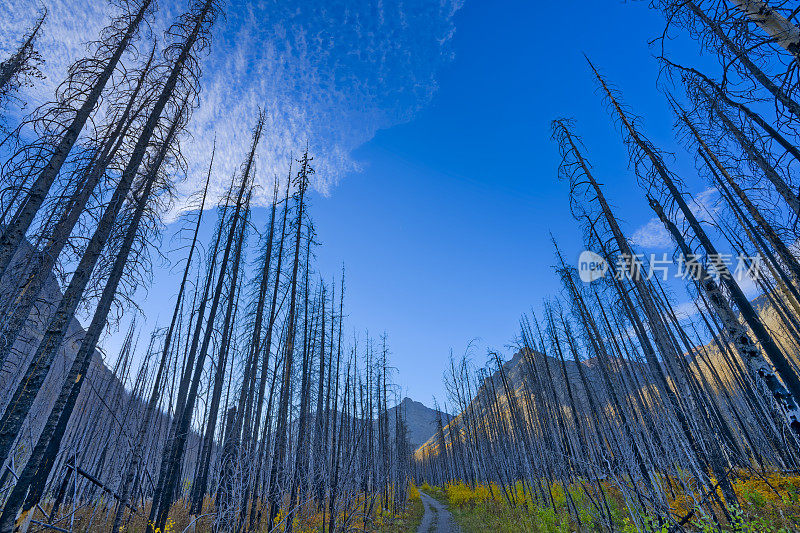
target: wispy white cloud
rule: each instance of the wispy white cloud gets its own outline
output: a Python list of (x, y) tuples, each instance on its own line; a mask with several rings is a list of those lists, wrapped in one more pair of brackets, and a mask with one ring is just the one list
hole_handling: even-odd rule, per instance
[[(191, 165), (189, 179), (178, 187), (183, 198), (199, 189), (215, 137), (218, 145), (213, 190), (219, 195), (244, 157), (258, 107), (264, 110), (267, 118), (258, 161), (257, 181), (263, 186), (254, 199), (263, 206), (271, 198), (270, 187), (274, 174), (286, 175), (289, 160), (309, 144), (316, 161), (315, 189), (326, 194), (346, 173), (360, 169), (350, 153), (373, 137), (377, 131), (408, 120), (436, 94), (438, 69), (452, 57), (451, 44), (455, 29), (453, 17), (462, 4), (462, 0), (385, 0), (366, 2), (358, 0), (303, 2), (229, 0), (225, 16), (215, 29), (212, 53), (203, 60), (203, 86), (201, 106), (194, 114), (184, 151)], [(85, 45), (107, 23), (113, 8), (101, 1), (43, 0), (50, 12), (39, 46), (47, 62), (43, 70), (48, 78), (25, 94), (32, 107), (49, 99), (70, 63), (85, 54)], [(38, 5), (27, 0), (11, 0), (0, 5), (0, 55), (7, 56), (36, 17)], [(162, 41), (161, 32), (187, 3), (179, 0), (161, 0), (153, 29)]]
[[(664, 249), (673, 247), (674, 243), (669, 233), (658, 218), (654, 217), (645, 224), (635, 230), (630, 240), (634, 244), (643, 248), (652, 249)], [(719, 209), (718, 201), (719, 197), (716, 189), (710, 187), (693, 196), (689, 203), (689, 207), (698, 220), (706, 220), (717, 213)], [(679, 224), (683, 223), (684, 218), (678, 211), (677, 215)]]
[[(748, 275), (740, 276), (735, 273), (737, 283), (749, 300), (753, 300), (762, 294), (755, 280)], [(679, 319), (690, 319), (695, 317), (699, 314), (697, 302), (693, 301), (685, 301), (672, 306)], [(705, 308), (703, 303), (697, 299), (701, 309)]]
[(687, 319), (695, 317), (698, 313), (697, 304), (693, 301), (686, 301), (678, 304), (673, 305), (673, 310), (679, 319)]
[(64, 78), (70, 64), (76, 59), (86, 54), (86, 43), (90, 40), (96, 39), (103, 26), (109, 22), (110, 8), (105, 2), (86, 2), (80, 4), (66, 0), (42, 2), (36, 1), (13, 0), (0, 3), (0, 58), (5, 59), (17, 49), (24, 35), (34, 24), (42, 8), (46, 6), (48, 10), (47, 21), (36, 44), (45, 60), (41, 69), (46, 79), (27, 90), (26, 100), (30, 102), (29, 108), (52, 99), (54, 89)]
[(643, 248), (654, 249), (669, 248), (672, 244), (671, 237), (661, 221), (656, 218), (652, 218), (644, 225), (638, 228), (633, 234), (630, 240), (634, 244)]

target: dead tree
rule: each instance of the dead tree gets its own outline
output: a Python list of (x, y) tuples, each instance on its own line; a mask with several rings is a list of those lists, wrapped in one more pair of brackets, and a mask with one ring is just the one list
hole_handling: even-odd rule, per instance
[(192, 240), (189, 250), (171, 321), (163, 341), (162, 354), (142, 420), (139, 425), (136, 437), (131, 446), (131, 458), (124, 471), (123, 478), (119, 491), (120, 495), (112, 527), (112, 531), (119, 531), (124, 512), (130, 498), (135, 476), (139, 473), (140, 464), (143, 454), (144, 441), (150, 428), (150, 423), (160, 401), (165, 385), (164, 381), (168, 370), (167, 366), (179, 316), (182, 304), (194, 253), (198, 243), (198, 237), (212, 172), (215, 151), (212, 150), (206, 182), (199, 207)]
[(715, 52), (726, 70), (732, 65), (741, 65), (741, 74), (743, 78), (750, 78), (769, 92), (779, 106), (779, 113), (785, 110), (790, 113), (795, 121), (800, 117), (800, 105), (777, 83), (763, 70), (756, 63), (751, 57), (754, 46), (744, 50), (737, 41), (741, 41), (737, 35), (728, 35), (722, 25), (693, 1), (679, 2), (672, 0), (657, 0), (652, 3), (664, 11), (671, 23), (677, 24), (686, 28), (708, 48)]
[[(0, 240), (0, 274), (5, 273), (15, 252), (24, 239), (25, 235), (80, 134), (95, 109), (106, 86), (112, 75), (116, 70), (123, 55), (137, 35), (152, 6), (152, 0), (130, 0), (125, 2), (126, 12), (114, 20), (109, 28), (107, 37), (98, 44), (98, 60), (86, 63), (97, 73), (91, 77), (93, 83), (78, 94), (86, 94), (78, 109), (71, 110), (69, 121), (65, 123), (62, 131), (57, 134), (59, 139), (48, 162), (41, 170), (28, 191), (25, 199), (10, 222), (4, 227)], [(71, 73), (75, 75), (85, 74), (79, 67)]]
[(14, 293), (8, 297), (8, 310), (0, 332), (0, 338), (4, 339), (4, 344), (0, 348), (0, 364), (7, 359), (27, 320), (45, 283), (61, 253), (68, 244), (70, 236), (87, 207), (88, 202), (119, 152), (130, 132), (134, 121), (141, 116), (143, 103), (138, 101), (140, 93), (145, 86), (146, 79), (151, 73), (154, 50), (142, 68), (141, 72), (123, 110), (99, 148), (95, 156), (85, 170), (80, 188), (69, 200), (51, 233), (45, 237), (45, 245), (40, 252), (35, 252), (30, 265), (25, 265), (23, 271), (17, 277), (15, 272), (8, 272), (9, 276), (18, 278), (13, 281), (15, 289)]
[[(705, 293), (708, 300), (722, 323), (728, 338), (749, 368), (753, 376), (763, 381), (773, 397), (779, 403), (787, 418), (790, 427), (796, 434), (800, 429), (800, 409), (792, 396), (778, 379), (770, 364), (764, 359), (758, 348), (750, 338), (746, 330), (737, 317), (727, 299), (723, 294), (713, 276), (701, 265), (698, 272), (698, 279), (694, 280)], [(651, 197), (650, 202), (651, 207), (665, 226), (681, 252), (687, 257), (693, 255), (683, 236), (674, 223), (667, 215), (656, 199)], [(720, 275), (731, 275), (722, 273)]]
[(40, 66), (43, 62), (41, 55), (34, 45), (47, 16), (47, 9), (44, 8), (33, 27), (27, 34), (18, 48), (11, 56), (0, 64), (0, 106), (2, 106), (9, 96), (21, 87), (32, 84), (32, 79), (42, 79), (43, 75), (40, 70)]
[[(255, 419), (253, 426), (254, 434), (252, 438), (255, 440), (257, 430), (261, 422), (269, 358), (272, 348), (274, 330), (278, 313), (278, 298), (280, 291), (287, 218), (288, 214), (289, 194), (291, 187), (291, 167), (286, 186), (286, 195), (283, 201), (284, 205), (281, 220), (275, 272), (275, 279), (273, 283), (269, 315), (265, 337), (263, 367), (259, 385), (259, 391)], [(264, 458), (270, 444), (267, 438), (262, 438), (259, 443), (257, 454), (257, 464), (252, 489), (253, 499), (248, 524), (249, 530), (254, 527), (257, 511), (256, 500), (261, 487)], [(266, 435), (271, 422), (271, 409), (276, 375), (280, 358), (276, 356), (275, 372), (273, 376), (273, 382), (271, 387), (267, 413), (264, 422), (264, 434)]]
[[(171, 431), (172, 437), (169, 444), (164, 451), (158, 482), (148, 525), (148, 533), (164, 527), (173, 499), (178, 480), (178, 470), (182, 461), (190, 424), (192, 419), (202, 373), (211, 342), (214, 322), (219, 305), (225, 280), (224, 272), (227, 268), (229, 258), (236, 239), (236, 232), (245, 207), (245, 192), (250, 188), (252, 164), (256, 147), (261, 134), (263, 124), (259, 119), (254, 129), (253, 140), (245, 169), (241, 178), (227, 234), (227, 239), (220, 263), (223, 267), (223, 272), (218, 277), (202, 342), (198, 349), (203, 314), (199, 315), (187, 361), (194, 362), (194, 367), (187, 365), (178, 395), (176, 414)], [(205, 17), (206, 9), (200, 12), (200, 19)], [(211, 8), (211, 0), (206, 4)], [(191, 384), (188, 383), (191, 374)]]
[(186, 40), (166, 50), (167, 57), (177, 54), (157, 99), (150, 111), (132, 152), (131, 158), (125, 167), (112, 197), (108, 204), (64, 294), (32, 361), (3, 416), (3, 428), (0, 432), (0, 463), (5, 462), (12, 444), (62, 342), (69, 324), (80, 302), (93, 270), (114, 227), (114, 223), (134, 182), (153, 136), (163, 121), (162, 115), (168, 103), (175, 104), (176, 90), (181, 89), (177, 96), (183, 96), (182, 110), (194, 95), (197, 70), (184, 71), (188, 67), (194, 67), (196, 62), (194, 47), (198, 42), (202, 44), (209, 31), (217, 12), (214, 0), (205, 0), (202, 4), (196, 5), (186, 20), (175, 27), (175, 32), (187, 31)]
[[(93, 318), (65, 380), (55, 404), (49, 415), (45, 428), (40, 435), (39, 440), (4, 507), (0, 520), (0, 531), (9, 532), (14, 529), (13, 524), (25, 524), (41, 496), (74, 406), (99, 339), (106, 324), (108, 313), (112, 305), (143, 215), (151, 193), (157, 181), (162, 164), (175, 139), (175, 134), (184, 126), (188, 113), (188, 105), (186, 99), (175, 116), (155, 158), (148, 167), (134, 196), (135, 208), (126, 230), (125, 238), (115, 260), (114, 265), (94, 314)], [(16, 515), (21, 506), (23, 510), (18, 518)], [(34, 488), (34, 482), (39, 486)]]
[[(297, 188), (294, 195), (297, 207), (297, 211), (294, 222), (295, 226), (295, 237), (293, 258), (289, 289), (289, 300), (286, 341), (284, 349), (283, 374), (280, 393), (275, 443), (270, 474), (270, 481), (268, 529), (272, 530), (280, 505), (280, 494), (278, 485), (283, 483), (285, 476), (285, 464), (287, 452), (287, 444), (289, 393), (293, 362), (296, 331), (296, 307), (298, 272), (300, 264), (300, 254), (305, 203), (305, 196), (309, 178), (314, 172), (310, 165), (311, 159), (306, 151), (300, 161), (300, 167), (294, 184)], [(292, 522), (291, 515), (287, 514), (286, 532), (291, 533)], [(292, 509), (287, 510), (291, 513)]]
[(762, 0), (732, 0), (732, 3), (769, 36), (771, 40), (794, 56), (795, 61), (800, 61), (800, 28), (793, 24), (766, 2)]
[[(196, 515), (201, 514), (203, 501), (207, 485), (210, 466), (212, 448), (216, 432), (216, 425), (228, 357), (232, 341), (232, 332), (234, 325), (234, 314), (240, 276), (240, 267), (242, 260), (242, 248), (246, 230), (249, 220), (249, 197), (244, 201), (243, 213), (236, 229), (237, 240), (234, 249), (232, 266), (228, 267), (228, 261), (223, 262), (223, 271), (219, 279), (229, 278), (226, 300), (227, 304), (222, 327), (222, 335), (218, 351), (218, 357), (215, 367), (212, 394), (208, 410), (209, 414), (205, 430), (203, 445), (200, 456), (199, 471), (192, 488), (192, 507), (189, 514)], [(252, 162), (260, 133), (260, 128), (258, 128), (254, 140), (247, 169), (243, 177), (245, 181), (249, 180), (249, 166)], [(213, 323), (209, 321), (207, 328), (213, 329)]]

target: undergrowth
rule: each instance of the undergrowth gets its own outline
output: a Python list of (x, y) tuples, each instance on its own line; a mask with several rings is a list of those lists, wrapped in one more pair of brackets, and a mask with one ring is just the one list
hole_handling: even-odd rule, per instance
[[(357, 519), (357, 528), (378, 533), (399, 533), (416, 532), (425, 511), (417, 487), (409, 485), (406, 508), (396, 513), (382, 509), (377, 502), (373, 507), (373, 511), (364, 524), (363, 513)], [(108, 496), (103, 496), (97, 506), (78, 507), (73, 514), (70, 506), (63, 510), (61, 518), (57, 520), (55, 525), (62, 528), (66, 526), (76, 533), (100, 531), (109, 531), (113, 522), (114, 506), (108, 500)], [(198, 517), (189, 516), (189, 503), (184, 499), (178, 501), (172, 506), (164, 530), (156, 530), (156, 533), (180, 533), (184, 531), (196, 533), (214, 532), (214, 500), (207, 496), (204, 503), (204, 514)], [(323, 516), (314, 502), (309, 502), (294, 519), (293, 531), (297, 533), (313, 533), (322, 531)], [(125, 523), (120, 529), (120, 533), (145, 533), (149, 508), (149, 502), (144, 508), (131, 515), (126, 515)], [(279, 532), (285, 531), (282, 523), (284, 519), (283, 513), (279, 512), (275, 522), (281, 525), (272, 531)], [(262, 515), (262, 525), (258, 532), (267, 532), (266, 519)], [(38, 521), (48, 522), (38, 511), (34, 518)], [(49, 512), (49, 506), (45, 505), (43, 509)]]
[[(592, 503), (600, 501), (597, 493), (586, 492), (587, 484), (576, 484), (568, 486), (566, 491), (559, 482), (543, 486), (554, 505), (542, 505), (522, 483), (504, 489), (496, 484), (470, 486), (462, 481), (439, 487), (423, 484), (420, 489), (448, 505), (456, 521), (465, 533), (505, 532), (557, 533), (609, 530), (601, 521)], [(674, 523), (686, 519), (683, 527), (689, 530), (705, 533), (721, 531), (735, 533), (786, 533), (800, 530), (800, 476), (775, 473), (763, 475), (742, 472), (732, 482), (740, 504), (725, 509), (717, 508), (711, 517), (707, 511), (695, 506), (685, 494), (673, 489), (669, 502)], [(659, 533), (669, 531), (669, 523), (649, 516), (632, 517), (619, 491), (609, 484), (601, 483), (615, 531), (626, 533), (646, 532)], [(568, 497), (574, 506), (577, 516), (569, 511)]]

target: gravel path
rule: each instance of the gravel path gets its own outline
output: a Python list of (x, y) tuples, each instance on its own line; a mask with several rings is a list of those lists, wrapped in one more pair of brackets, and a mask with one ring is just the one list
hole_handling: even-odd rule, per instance
[(424, 506), (424, 515), (421, 523), (416, 533), (460, 533), (460, 529), (455, 524), (450, 513), (444, 505), (434, 498), (420, 491), (420, 495)]

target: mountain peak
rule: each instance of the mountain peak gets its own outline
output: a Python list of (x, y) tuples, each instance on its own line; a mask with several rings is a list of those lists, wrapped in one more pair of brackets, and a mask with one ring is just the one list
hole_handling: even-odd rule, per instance
[[(409, 397), (404, 397), (402, 402), (388, 411), (392, 412), (397, 409), (401, 409), (406, 418), (407, 434), (407, 438), (413, 450), (415, 449), (432, 437), (436, 430), (437, 426), (437, 411), (418, 401), (413, 400)], [(445, 424), (447, 419), (445, 413), (438, 412)]]

